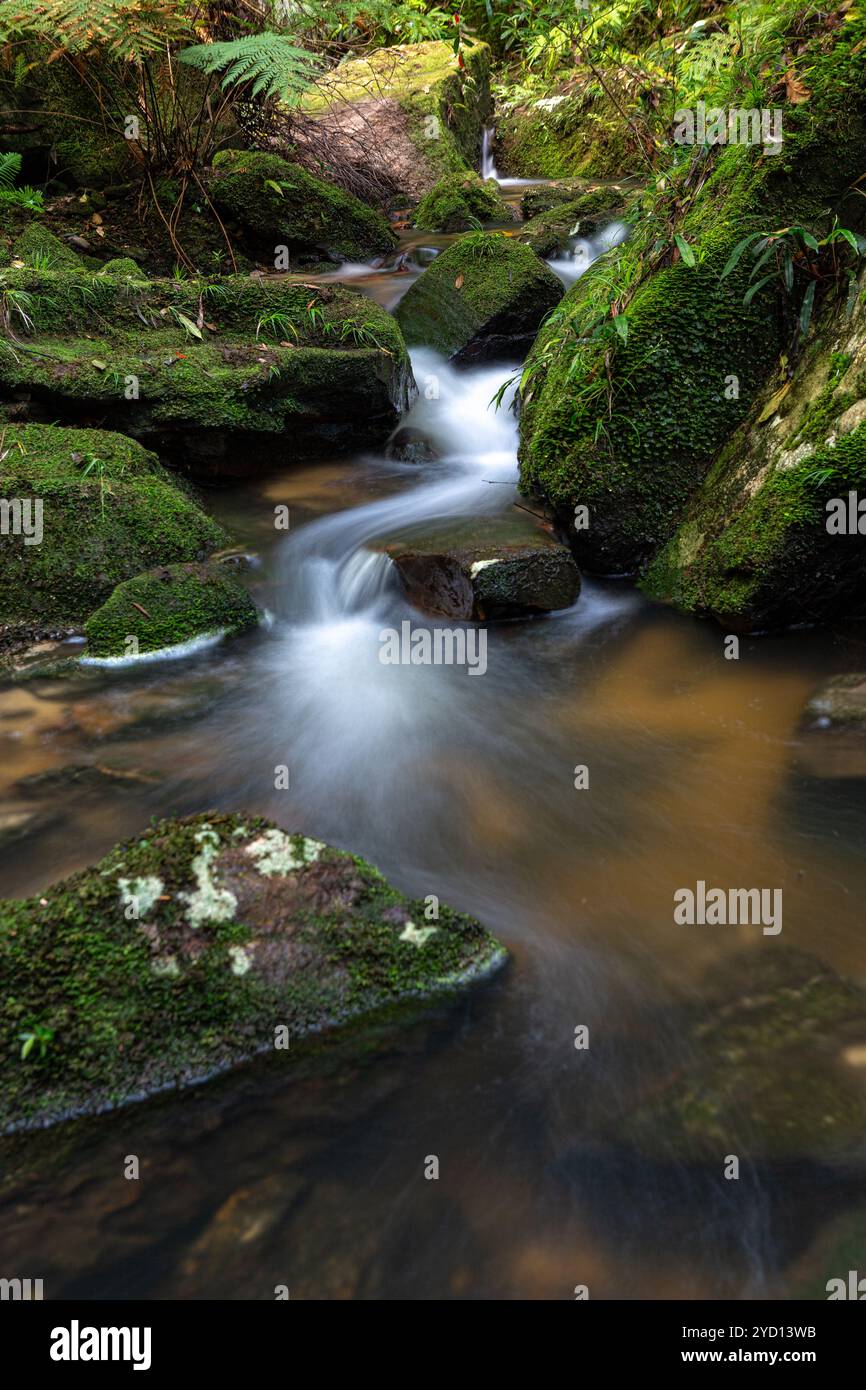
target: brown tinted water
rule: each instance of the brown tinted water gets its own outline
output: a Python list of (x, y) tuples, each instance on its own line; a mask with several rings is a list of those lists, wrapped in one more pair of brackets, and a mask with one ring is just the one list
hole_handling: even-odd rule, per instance
[[(627, 585), (587, 581), (576, 607), (546, 619), (490, 627), (484, 677), (453, 667), (386, 668), (378, 660), (379, 632), (409, 613), (374, 542), (395, 531), (513, 512), (514, 420), (485, 409), (505, 368), (457, 374), (430, 354), (418, 354), (415, 374), (436, 379), (439, 398), (418, 403), (412, 419), (440, 445), (441, 461), (419, 467), (368, 457), (275, 469), (267, 478), (210, 494), (207, 503), (258, 558), (250, 582), (270, 621), (256, 633), (180, 659), (0, 690), (0, 795), (4, 812), (35, 814), (30, 831), (2, 851), (2, 894), (26, 895), (93, 860), (156, 816), (219, 808), (255, 811), (366, 856), (412, 896), (431, 894), (480, 916), (511, 948), (510, 966), (466, 998), (309, 1055), (264, 1060), (198, 1089), (13, 1143), (2, 1195), (3, 1264), (44, 1278), (46, 1297), (271, 1299), (278, 1284), (300, 1298), (570, 1298), (577, 1283), (603, 1298), (815, 1296), (838, 1240), (864, 1227), (864, 1170), (750, 1162), (747, 1133), (730, 1136), (744, 1163), (739, 1183), (667, 1150), (663, 1132), (651, 1155), (617, 1142), (600, 1121), (691, 1058), (678, 1020), (725, 958), (762, 947), (759, 927), (677, 927), (672, 895), (682, 884), (773, 885), (784, 889), (784, 947), (799, 946), (865, 985), (866, 781), (825, 775), (831, 765), (799, 723), (804, 701), (828, 674), (864, 668), (866, 634), (856, 630), (743, 639), (739, 661), (725, 660), (722, 630), (651, 606)], [(274, 531), (273, 507), (290, 505), (291, 533)], [(291, 790), (274, 791), (274, 767), (290, 767)], [(590, 1051), (574, 1050), (574, 1028), (590, 1027)], [(140, 1157), (140, 1181), (122, 1176), (130, 1154)], [(589, 767), (589, 789), (574, 789), (576, 765)], [(425, 1181), (425, 1164), (436, 1155), (440, 1180)]]

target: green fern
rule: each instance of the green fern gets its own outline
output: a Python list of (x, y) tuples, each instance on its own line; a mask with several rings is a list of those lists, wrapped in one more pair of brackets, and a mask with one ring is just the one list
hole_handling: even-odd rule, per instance
[(22, 160), (20, 153), (10, 152), (0, 154), (0, 190), (11, 190), (20, 172)]
[(70, 53), (82, 53), (100, 47), (119, 59), (136, 62), (165, 48), (166, 43), (187, 37), (190, 32), (189, 20), (185, 13), (183, 0), (40, 0), (36, 6), (32, 0), (0, 0), (0, 42), (32, 36), (51, 43)]
[(316, 75), (314, 60), (306, 50), (298, 48), (289, 36), (267, 32), (235, 40), (196, 45), (180, 52), (178, 58), (208, 74), (222, 73), (221, 84), (224, 89), (241, 84), (251, 84), (251, 95), (277, 98), (290, 104), (295, 103)]

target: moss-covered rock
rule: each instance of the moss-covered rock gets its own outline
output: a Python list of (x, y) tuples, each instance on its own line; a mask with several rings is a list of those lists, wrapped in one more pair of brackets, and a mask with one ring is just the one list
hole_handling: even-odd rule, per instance
[(230, 216), (244, 229), (250, 242), (266, 253), (272, 263), (278, 245), (286, 245), (291, 251), (318, 249), (348, 260), (364, 261), (394, 249), (398, 239), (385, 218), (352, 195), (273, 153), (228, 149), (219, 153), (214, 160), (214, 172), (208, 183), (210, 197), (222, 214)]
[(477, 166), (482, 134), (491, 112), (489, 85), (490, 50), (481, 42), (463, 44), (461, 68), (450, 44), (434, 40), (421, 43), (383, 48), (364, 58), (350, 59), (329, 73), (306, 95), (298, 118), (293, 120), (290, 136), (302, 157), (324, 167), (335, 161), (347, 163), (370, 189), (417, 200), (445, 174)]
[(99, 274), (140, 279), (146, 279), (145, 275), (134, 259), (130, 257), (117, 257), (108, 260), (103, 264), (98, 272)]
[(841, 304), (829, 311), (823, 328), (801, 358), (792, 374), (771, 382), (758, 397), (746, 421), (727, 442), (688, 507), (675, 534), (651, 564), (643, 585), (648, 593), (687, 611), (711, 614), (729, 629), (760, 630), (866, 616), (866, 499), (862, 515), (856, 510), (859, 498), (866, 498), (866, 305), (861, 297), (850, 317)]
[(489, 233), (471, 233), (445, 250), (412, 285), (398, 305), (396, 317), (408, 343), (431, 346), (458, 361), (519, 359), (527, 350), (547, 313), (559, 302), (564, 291), (559, 280), (532, 251), (502, 235)]
[[(765, 285), (748, 305), (743, 302), (751, 267), (746, 256), (724, 281), (720, 277), (734, 247), (746, 235), (792, 224), (830, 226), (834, 210), (852, 216), (846, 194), (866, 156), (866, 103), (861, 78), (861, 45), (866, 27), (859, 19), (815, 40), (800, 61), (809, 65), (811, 100), (785, 111), (784, 151), (772, 157), (745, 145), (728, 145), (678, 222), (675, 203), (665, 202), (665, 214), (693, 249), (695, 266), (682, 262), (667, 229), (660, 238), (657, 216), (638, 221), (633, 238), (582, 276), (540, 336), (526, 368), (521, 417), (521, 477), (523, 490), (545, 499), (569, 534), (579, 562), (600, 572), (635, 572), (670, 536), (690, 495), (702, 480), (718, 450), (744, 418), (793, 331), (781, 308), (781, 287)], [(618, 335), (611, 317), (611, 302), (627, 317), (627, 341)], [(576, 532), (573, 526), (575, 505), (588, 507), (589, 524)]]
[(415, 214), (415, 226), (422, 230), (448, 232), (466, 231), (479, 228), (484, 223), (512, 220), (510, 210), (500, 195), (498, 185), (494, 179), (483, 180), (471, 170), (445, 175), (421, 200)]
[(635, 131), (604, 93), (581, 91), (556, 93), (539, 99), (505, 104), (498, 112), (496, 154), (498, 168), (503, 175), (532, 178), (558, 178), (579, 177), (616, 178), (645, 168), (644, 157)]
[(279, 278), (233, 276), (217, 282), (160, 280), (135, 282), (124, 276), (10, 269), (0, 272), (0, 292), (22, 296), (33, 330), (28, 336), (22, 319), (19, 346), (0, 348), (0, 387), (8, 394), (25, 392), (59, 418), (73, 421), (97, 413), (106, 425), (146, 440), (194, 469), (242, 473), (274, 462), (273, 439), (290, 431), (292, 450), (355, 447), (387, 438), (405, 404), (412, 381), (405, 346), (395, 320), (369, 298), (338, 285), (316, 289)]
[(707, 979), (700, 1003), (689, 1008), (677, 1018), (688, 1045), (685, 1063), (663, 1078), (654, 1077), (650, 1093), (634, 1102), (616, 1127), (616, 1137), (655, 1157), (687, 1163), (706, 1161), (722, 1165), (727, 1154), (738, 1153), (754, 1161), (863, 1161), (866, 1126), (866, 1090), (858, 1061), (866, 1041), (866, 994), (813, 957), (775, 942), (736, 953)]
[[(111, 851), (101, 862), (27, 901), (0, 904), (0, 962), (4, 984), (0, 1018), (5, 1065), (0, 1082), (0, 1127), (30, 1126), (140, 1098), (157, 1090), (192, 1083), (261, 1052), (296, 1046), (304, 1036), (414, 998), (456, 990), (502, 963), (505, 950), (478, 922), (441, 905), (436, 922), (426, 920), (424, 901), (406, 899), (364, 861), (315, 841), (292, 836), (257, 818), (215, 814), (162, 822)], [(21, 1034), (37, 1039), (23, 1060)]]
[(90, 616), (85, 626), (87, 641), (87, 658), (122, 659), (181, 644), (197, 637), (237, 632), (256, 623), (257, 611), (247, 592), (235, 576), (224, 565), (188, 563), (161, 567), (120, 583), (103, 606)]
[(80, 257), (45, 226), (36, 221), (30, 221), (13, 243), (12, 258), (24, 262), (28, 267), (37, 263), (55, 269), (83, 270), (83, 263)]
[(529, 520), (525, 513), (515, 509), (513, 513), (491, 518), (474, 518), (471, 524), (452, 523), (441, 528), (412, 528), (405, 537), (386, 539), (381, 545), (393, 562), (409, 602), (426, 615), (464, 621), (480, 621), (526, 617), (572, 606), (580, 592), (580, 576), (569, 550)]
[(109, 596), (115, 585), (159, 563), (197, 560), (226, 545), (229, 538), (162, 469), (156, 457), (128, 438), (102, 430), (66, 429), (37, 424), (0, 427), (0, 496), (31, 501), (31, 534), (36, 537), (36, 505), (41, 503), (40, 540), (29, 545), (24, 534), (0, 534), (0, 626), (48, 628), (55, 623), (80, 623)]

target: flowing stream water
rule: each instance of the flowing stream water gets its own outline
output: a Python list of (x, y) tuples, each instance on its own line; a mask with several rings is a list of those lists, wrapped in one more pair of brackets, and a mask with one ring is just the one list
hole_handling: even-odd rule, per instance
[[(183, 659), (0, 691), (3, 813), (28, 817), (29, 834), (2, 853), (3, 895), (24, 895), (89, 862), (158, 815), (240, 808), (363, 854), (413, 897), (431, 893), (480, 917), (511, 949), (510, 965), (476, 991), (382, 1030), (363, 1054), (339, 1041), (314, 1058), (260, 1061), (200, 1088), (17, 1143), (3, 1193), (4, 1265), (41, 1274), (52, 1297), (272, 1298), (275, 1284), (288, 1284), (292, 1297), (570, 1298), (577, 1283), (614, 1298), (793, 1296), (820, 1272), (824, 1242), (866, 1202), (861, 1180), (794, 1163), (778, 1169), (750, 1164), (746, 1135), (742, 1181), (605, 1142), (599, 1124), (640, 1087), (690, 1061), (677, 1021), (721, 961), (759, 941), (755, 928), (675, 927), (671, 899), (678, 885), (706, 882), (785, 885), (785, 938), (866, 984), (863, 779), (824, 776), (797, 724), (806, 697), (826, 675), (864, 667), (863, 634), (802, 632), (744, 642), (740, 662), (725, 661), (721, 630), (650, 605), (628, 584), (587, 580), (575, 607), (543, 619), (490, 626), (484, 678), (459, 667), (382, 665), (379, 634), (412, 614), (377, 543), (415, 527), (469, 525), (483, 515), (542, 525), (515, 505), (517, 423), (507, 397), (498, 411), (489, 402), (518, 365), (455, 370), (428, 349), (412, 357), (421, 392), (406, 421), (435, 443), (438, 459), (418, 466), (373, 454), (298, 467), (277, 454), (268, 476), (209, 494), (208, 505), (258, 557), (251, 584), (269, 619), (258, 631)], [(392, 268), (359, 270), (353, 281), (391, 306), (439, 240), (413, 236)], [(291, 532), (274, 531), (273, 507), (290, 506)], [(141, 1181), (123, 1180), (125, 1155), (141, 1158)], [(576, 1052), (574, 1032), (583, 1023), (599, 1045)], [(574, 789), (576, 765), (590, 767), (590, 789)], [(440, 1158), (439, 1182), (423, 1179), (428, 1155)], [(273, 789), (277, 766), (290, 768), (290, 789)]]

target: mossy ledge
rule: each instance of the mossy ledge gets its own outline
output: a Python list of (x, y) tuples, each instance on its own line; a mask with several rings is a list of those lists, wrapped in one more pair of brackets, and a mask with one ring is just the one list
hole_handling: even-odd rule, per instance
[[(475, 919), (440, 905), (436, 921), (426, 921), (424, 900), (408, 900), (362, 859), (299, 835), (290, 836), (262, 818), (212, 813), (157, 823), (139, 836), (115, 847), (102, 861), (28, 900), (0, 903), (0, 966), (5, 985), (0, 1014), (5, 1061), (0, 1082), (0, 1131), (36, 1128), (81, 1114), (96, 1113), (165, 1090), (193, 1084), (274, 1048), (281, 1028), (289, 1041), (375, 1015), (402, 1001), (450, 993), (495, 970), (507, 957), (502, 945)], [(43, 1039), (22, 1059), (22, 1033)]]

